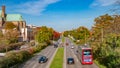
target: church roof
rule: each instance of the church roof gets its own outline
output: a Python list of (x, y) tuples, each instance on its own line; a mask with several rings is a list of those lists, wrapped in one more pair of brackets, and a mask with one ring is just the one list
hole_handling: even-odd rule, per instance
[(6, 19), (6, 21), (24, 21), (21, 15), (19, 14), (7, 14)]

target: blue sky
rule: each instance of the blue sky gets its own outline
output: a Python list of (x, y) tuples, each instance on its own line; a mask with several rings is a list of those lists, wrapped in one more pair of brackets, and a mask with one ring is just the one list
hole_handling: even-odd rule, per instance
[(5, 5), (6, 7), (6, 13), (11, 14), (9, 13), (16, 14), (21, 14), (26, 21), (28, 25), (29, 24), (30, 24), (38, 26), (46, 26), (51, 27), (58, 31), (61, 31), (73, 29), (77, 28), (81, 26), (84, 26), (90, 29), (91, 27), (94, 23), (94, 19), (99, 16), (108, 13), (112, 13), (109, 10), (112, 6), (117, 0), (0, 0), (0, 6)]

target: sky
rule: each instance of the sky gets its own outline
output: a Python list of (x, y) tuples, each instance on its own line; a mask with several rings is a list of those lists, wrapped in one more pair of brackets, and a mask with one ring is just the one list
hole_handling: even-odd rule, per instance
[(110, 9), (114, 7), (111, 6), (118, 0), (0, 0), (0, 6), (5, 5), (6, 7), (6, 13), (9, 14), (21, 14), (25, 21), (26, 21), (27, 25), (44, 26), (51, 27), (55, 30), (61, 32), (67, 30), (75, 29), (81, 26), (84, 26), (88, 28), (89, 29), (93, 26), (95, 22), (94, 21), (95, 18), (100, 16), (106, 14), (106, 13), (111, 14)]

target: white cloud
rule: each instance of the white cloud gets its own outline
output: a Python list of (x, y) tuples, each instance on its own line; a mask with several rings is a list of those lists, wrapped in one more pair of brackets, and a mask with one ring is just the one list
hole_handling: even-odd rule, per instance
[(19, 5), (15, 7), (17, 8), (16, 11), (17, 12), (28, 14), (35, 15), (41, 15), (44, 10), (46, 10), (46, 8), (48, 5), (61, 1), (59, 0), (37, 0), (33, 1), (30, 1), (23, 4), (19, 4)]
[(112, 5), (117, 1), (119, 0), (94, 0), (94, 2), (90, 5), (93, 6), (108, 6)]

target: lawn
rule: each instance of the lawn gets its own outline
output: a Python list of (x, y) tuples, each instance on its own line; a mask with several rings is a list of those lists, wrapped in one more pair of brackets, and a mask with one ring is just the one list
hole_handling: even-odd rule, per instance
[(52, 62), (50, 66), (50, 68), (62, 68), (63, 66), (63, 62), (64, 52), (64, 48), (59, 48)]
[(66, 41), (65, 40), (65, 37), (62, 37), (62, 42)]

